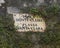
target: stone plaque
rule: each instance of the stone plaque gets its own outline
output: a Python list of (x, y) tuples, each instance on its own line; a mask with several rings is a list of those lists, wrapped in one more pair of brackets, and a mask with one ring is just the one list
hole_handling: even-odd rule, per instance
[(46, 26), (45, 22), (42, 17), (37, 16), (39, 15), (34, 16), (29, 14), (13, 14), (14, 22), (15, 28), (16, 28), (18, 32), (29, 32), (27, 31), (36, 32), (44, 32), (46, 28)]

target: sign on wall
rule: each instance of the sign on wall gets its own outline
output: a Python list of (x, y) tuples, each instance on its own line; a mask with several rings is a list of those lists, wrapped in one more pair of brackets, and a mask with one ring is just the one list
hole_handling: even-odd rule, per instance
[(18, 32), (26, 32), (30, 31), (37, 32), (44, 32), (46, 28), (45, 21), (40, 17), (35, 16), (37, 17), (35, 17), (29, 14), (13, 14), (14, 22), (15, 28), (16, 28)]

